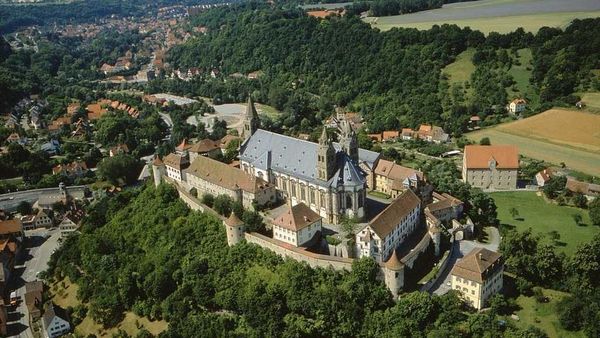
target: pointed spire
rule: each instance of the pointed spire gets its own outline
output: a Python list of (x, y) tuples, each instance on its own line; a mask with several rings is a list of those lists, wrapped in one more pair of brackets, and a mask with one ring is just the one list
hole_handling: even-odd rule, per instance
[(395, 249), (394, 249), (390, 258), (385, 263), (385, 267), (391, 270), (396, 271), (401, 270), (403, 266), (403, 263), (401, 263), (397, 256), (396, 251)]
[(258, 115), (253, 101), (251, 96), (249, 94), (248, 99), (246, 113), (246, 118), (254, 118), (258, 119)]
[(319, 139), (319, 143), (322, 144), (326, 143), (328, 141), (328, 137), (326, 127), (323, 127), (322, 133)]

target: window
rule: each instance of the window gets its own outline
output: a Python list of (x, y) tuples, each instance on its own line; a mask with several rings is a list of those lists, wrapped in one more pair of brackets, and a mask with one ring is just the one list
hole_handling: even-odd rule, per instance
[(352, 197), (350, 193), (349, 192), (346, 196), (346, 208), (352, 208)]

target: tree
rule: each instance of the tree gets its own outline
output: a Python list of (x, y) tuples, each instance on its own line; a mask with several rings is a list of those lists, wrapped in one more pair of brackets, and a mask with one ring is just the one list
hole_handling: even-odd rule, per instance
[(214, 200), (213, 209), (218, 213), (224, 216), (228, 216), (232, 211), (233, 200), (227, 195), (218, 195)]
[(489, 137), (484, 137), (480, 140), (479, 144), (482, 145), (487, 146), (491, 145), (491, 141), (490, 141)]
[(136, 181), (142, 166), (141, 162), (128, 154), (117, 154), (119, 155), (103, 159), (101, 163), (98, 166), (98, 173), (104, 178), (111, 182), (112, 184), (117, 185), (131, 184)]
[(349, 237), (355, 234), (357, 225), (358, 225), (358, 221), (357, 219), (352, 217), (342, 216), (342, 218), (340, 222), (340, 227), (343, 232)]
[(510, 208), (509, 212), (511, 215), (514, 220), (515, 218), (519, 216), (519, 212), (516, 208), (512, 207), (513, 208)]
[(576, 224), (577, 225), (581, 225), (582, 221), (582, 217), (580, 213), (579, 215), (578, 213), (576, 214), (572, 214), (572, 217), (574, 221)]
[(543, 190), (546, 196), (551, 199), (555, 199), (559, 194), (561, 192), (564, 190), (566, 183), (566, 177), (564, 176), (552, 176), (549, 181), (544, 185)]
[(583, 208), (583, 209), (587, 207), (587, 199), (584, 195), (580, 193), (576, 193), (573, 197), (573, 202), (575, 206), (579, 208)]
[(26, 201), (23, 201), (18, 204), (17, 209), (16, 209), (19, 214), (24, 215), (28, 215), (32, 213), (32, 207), (30, 203)]
[(214, 201), (214, 197), (213, 195), (209, 193), (206, 193), (202, 195), (202, 203), (212, 208)]

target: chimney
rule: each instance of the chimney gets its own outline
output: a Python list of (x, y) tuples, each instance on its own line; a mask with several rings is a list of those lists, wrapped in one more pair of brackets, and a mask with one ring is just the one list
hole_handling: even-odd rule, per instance
[(482, 258), (482, 253), (478, 253), (478, 258), (481, 262)]
[(305, 222), (308, 222), (309, 220), (307, 216), (303, 216)]

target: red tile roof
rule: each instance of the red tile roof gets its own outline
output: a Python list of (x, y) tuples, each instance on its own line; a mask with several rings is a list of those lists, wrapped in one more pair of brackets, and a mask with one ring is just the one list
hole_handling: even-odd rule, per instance
[(489, 169), (491, 159), (496, 161), (496, 168), (501, 169), (519, 169), (519, 161), (518, 148), (513, 145), (492, 145), (488, 146), (476, 145), (467, 145), (464, 149), (464, 158), (466, 169)]

